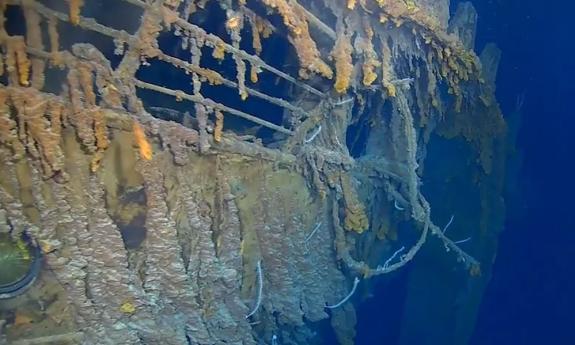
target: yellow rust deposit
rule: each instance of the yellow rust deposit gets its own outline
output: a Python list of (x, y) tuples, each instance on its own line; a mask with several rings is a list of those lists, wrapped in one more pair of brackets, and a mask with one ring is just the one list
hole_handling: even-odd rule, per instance
[(310, 78), (309, 72), (316, 73), (330, 80), (333, 76), (333, 71), (330, 66), (325, 63), (322, 59), (319, 51), (315, 42), (311, 37), (309, 31), (309, 25), (302, 8), (296, 1), (290, 2), (286, 0), (263, 0), (264, 4), (276, 10), (282, 17), (284, 23), (290, 31), (290, 36), (297, 53), (301, 68), (300, 73), (300, 77), (305, 78)]
[(69, 3), (69, 14), (70, 22), (74, 25), (78, 25), (80, 21), (80, 13), (81, 9), (84, 4), (84, 0), (67, 0)]
[(256, 83), (258, 82), (258, 73), (262, 72), (261, 71), (259, 67), (253, 64), (252, 63), (250, 70), (250, 81), (255, 84)]
[(344, 224), (344, 228), (349, 231), (353, 231), (360, 234), (369, 228), (369, 221), (363, 204), (359, 199), (356, 190), (352, 185), (351, 178), (346, 174), (343, 173), (339, 176), (344, 198), (344, 209), (345, 213)]
[(229, 30), (234, 30), (238, 29), (240, 25), (242, 20), (240, 15), (239, 14), (235, 14), (237, 15), (232, 16), (227, 20), (226, 24), (226, 28)]
[(140, 157), (145, 160), (151, 160), (153, 157), (153, 152), (152, 147), (150, 143), (147, 138), (143, 128), (137, 121), (133, 121), (133, 127), (132, 127), (134, 135), (135, 143), (139, 150)]
[(382, 65), (379, 60), (372, 41), (374, 36), (374, 32), (368, 20), (364, 19), (363, 24), (365, 35), (366, 36), (361, 38), (360, 49), (363, 53), (363, 60), (362, 69), (363, 75), (362, 82), (364, 86), (370, 86), (375, 82), (378, 76), (376, 69)]
[(343, 33), (339, 35), (332, 53), (332, 57), (335, 61), (336, 67), (336, 78), (334, 88), (339, 93), (345, 93), (350, 86), (353, 67), (352, 55), (353, 49), (350, 41), (350, 37), (346, 34)]
[(221, 41), (219, 41), (214, 45), (212, 55), (215, 59), (220, 60), (220, 61), (224, 59), (225, 55), (225, 47), (223, 42)]
[(25, 40), (23, 36), (12, 36), (6, 38), (6, 64), (10, 79), (15, 80), (22, 86), (29, 86), (30, 82), (29, 82), (31, 63), (27, 54)]

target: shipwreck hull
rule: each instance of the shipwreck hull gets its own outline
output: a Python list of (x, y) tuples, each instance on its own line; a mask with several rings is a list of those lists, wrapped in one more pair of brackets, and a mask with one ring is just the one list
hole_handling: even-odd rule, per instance
[[(298, 327), (304, 326), (304, 319), (316, 321), (327, 317), (323, 306), (346, 293), (345, 278), (338, 268), (333, 247), (333, 234), (328, 229), (330, 215), (326, 201), (312, 196), (303, 176), (291, 166), (260, 158), (255, 146), (252, 154), (224, 153), (200, 155), (190, 150), (186, 155), (188, 162), (184, 165), (175, 165), (173, 153), (153, 142), (154, 158), (143, 162), (138, 157), (137, 142), (130, 127), (122, 130), (123, 118), (110, 129), (110, 144), (95, 174), (89, 169), (94, 156), (86, 153), (73, 130), (62, 132), (65, 180), (44, 179), (36, 162), (25, 159), (13, 163), (11, 150), (2, 149), (2, 205), (11, 226), (30, 232), (43, 249), (46, 267), (65, 291), (69, 321), (91, 341), (106, 343), (139, 342), (184, 344), (187, 337), (196, 343), (208, 344), (233, 340), (250, 344), (252, 337), (250, 322), (246, 317), (255, 301), (257, 259), (263, 262), (265, 291), (276, 291), (265, 298), (261, 308), (278, 314), (278, 323)], [(318, 223), (325, 228), (310, 239), (305, 239)], [(263, 320), (273, 328), (276, 320)], [(113, 113), (111, 122), (120, 117)], [(286, 161), (295, 160), (287, 154)]]
[[(493, 94), (500, 51), (490, 45), (480, 58), (473, 52), (476, 15), (471, 5), (463, 4), (448, 24), (448, 1), (304, 2), (263, 0), (257, 5), (224, 1), (122, 1), (118, 13), (129, 13), (133, 22), (107, 18), (100, 7), (73, 1), (0, 1), (4, 27), (0, 35), (4, 66), (0, 94), (0, 235), (13, 240), (12, 250), (26, 263), (32, 262), (21, 241), (29, 238), (31, 247), (41, 249), (42, 269), (34, 273), (35, 283), (0, 301), (0, 341), (16, 344), (297, 344), (354, 343), (357, 307), (374, 296), (376, 283), (387, 283), (410, 264), (397, 334), (400, 343), (465, 343), (473, 330), (474, 318), (489, 276), (504, 212), (502, 195), (507, 150), (506, 125)], [(281, 46), (289, 53), (280, 57), (265, 52)]]

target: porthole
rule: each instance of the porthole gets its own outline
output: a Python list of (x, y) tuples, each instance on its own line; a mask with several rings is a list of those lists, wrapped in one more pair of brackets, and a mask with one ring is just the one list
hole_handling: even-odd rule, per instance
[(2, 233), (0, 236), (0, 299), (7, 299), (15, 297), (23, 293), (33, 284), (41, 269), (42, 263), (42, 255), (41, 250), (28, 235), (24, 234), (21, 238), (14, 239), (10, 234)]

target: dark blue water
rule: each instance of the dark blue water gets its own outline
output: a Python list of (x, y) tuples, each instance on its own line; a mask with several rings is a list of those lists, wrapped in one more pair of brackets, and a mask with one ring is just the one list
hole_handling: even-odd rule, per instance
[(575, 213), (573, 168), (575, 167), (573, 133), (575, 129), (574, 92), (574, 53), (573, 3), (566, 1), (476, 1), (480, 17), (480, 40), (495, 40), (504, 51), (498, 79), (498, 98), (505, 112), (512, 110), (515, 94), (526, 93), (517, 147), (523, 152), (523, 163), (516, 180), (518, 189), (506, 196), (508, 209), (506, 228), (500, 238), (500, 245), (491, 283), (487, 288), (472, 344), (575, 344), (574, 317), (575, 299)]

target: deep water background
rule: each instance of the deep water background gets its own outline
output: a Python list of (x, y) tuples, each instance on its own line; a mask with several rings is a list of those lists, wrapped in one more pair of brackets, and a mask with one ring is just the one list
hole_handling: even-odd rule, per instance
[(522, 166), (516, 180), (508, 180), (507, 211), (506, 227), (500, 238), (499, 248), (492, 279), (485, 293), (472, 344), (575, 344), (575, 238), (575, 183), (573, 179), (575, 114), (573, 105), (575, 72), (573, 60), (574, 46), (573, 5), (571, 1), (500, 0), (496, 1), (474, 1), (480, 15), (478, 42), (495, 41), (504, 52), (499, 70), (497, 95), (505, 114), (513, 110), (516, 96), (524, 92), (525, 98), (517, 145), (523, 156)]
[[(484, 294), (471, 344), (575, 344), (575, 153), (575, 107), (575, 43), (574, 4), (570, 1), (508, 0), (474, 0), (479, 16), (476, 50), (480, 52), (486, 42), (495, 42), (503, 51), (497, 82), (497, 97), (506, 116), (515, 110), (518, 97), (523, 95), (524, 102), (519, 120), (508, 118), (517, 131), (517, 151), (510, 165), (506, 188), (507, 219), (499, 240), (499, 247), (491, 280)], [(359, 317), (357, 344), (400, 344), (402, 313), (405, 307), (404, 294), (407, 284), (408, 269), (392, 279), (393, 283), (376, 285), (375, 297), (357, 307)], [(420, 322), (434, 323), (432, 319)]]

